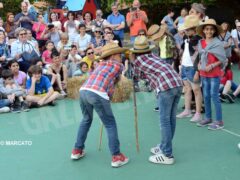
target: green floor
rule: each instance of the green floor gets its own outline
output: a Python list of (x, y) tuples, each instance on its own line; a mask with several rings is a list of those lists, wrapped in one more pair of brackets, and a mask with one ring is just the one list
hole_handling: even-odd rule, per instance
[[(193, 124), (187, 119), (177, 121), (177, 129), (174, 141), (174, 153), (176, 160), (176, 164), (171, 166), (155, 165), (148, 162), (148, 158), (150, 154), (149, 149), (160, 141), (159, 122), (158, 113), (153, 112), (155, 101), (154, 95), (150, 93), (137, 93), (139, 121), (139, 131), (140, 153), (136, 153), (134, 123), (134, 118), (132, 100), (122, 104), (113, 104), (113, 110), (117, 120), (122, 153), (123, 152), (130, 157), (130, 163), (122, 168), (114, 169), (110, 167), (111, 156), (108, 150), (105, 131), (103, 137), (102, 151), (98, 152), (98, 147), (100, 128), (100, 122), (97, 116), (94, 116), (94, 121), (86, 143), (86, 151), (87, 155), (82, 160), (74, 162), (70, 160), (70, 155), (75, 139), (81, 116), (78, 101), (66, 100), (59, 101), (57, 107), (46, 107), (39, 109), (34, 109), (27, 113), (13, 114), (0, 114), (0, 120), (0, 180), (73, 180), (77, 179), (86, 180), (124, 180), (122, 179), (140, 180), (144, 179), (151, 180), (159, 179), (164, 180), (238, 180), (240, 175), (239, 173), (240, 163), (240, 150), (237, 149), (237, 143), (240, 142), (240, 120), (239, 116), (240, 108), (240, 103), (233, 104), (223, 104), (223, 115), (225, 122), (225, 127), (228, 132), (224, 131), (210, 131), (205, 128), (200, 128)], [(31, 146), (8, 146), (1, 143), (11, 140), (33, 141)]]

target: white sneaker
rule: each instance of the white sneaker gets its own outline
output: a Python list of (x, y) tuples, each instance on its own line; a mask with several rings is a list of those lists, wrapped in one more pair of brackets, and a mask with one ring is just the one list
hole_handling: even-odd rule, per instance
[(160, 149), (160, 145), (159, 143), (156, 147), (152, 147), (150, 150), (151, 153), (155, 155), (160, 154), (162, 154), (162, 150)]
[(121, 167), (122, 166), (128, 163), (129, 162), (129, 158), (127, 158), (124, 154), (120, 153), (121, 154), (112, 156), (111, 166), (115, 168)]
[(0, 109), (0, 113), (5, 113), (10, 112), (10, 108), (8, 107), (3, 107), (1, 108)]
[(162, 164), (169, 165), (174, 164), (175, 161), (173, 157), (168, 157), (162, 154), (156, 154), (158, 155), (154, 155), (149, 157), (149, 161), (156, 164)]
[(201, 121), (202, 121), (202, 115), (199, 113), (195, 113), (195, 115), (191, 118), (190, 122), (197, 123)]

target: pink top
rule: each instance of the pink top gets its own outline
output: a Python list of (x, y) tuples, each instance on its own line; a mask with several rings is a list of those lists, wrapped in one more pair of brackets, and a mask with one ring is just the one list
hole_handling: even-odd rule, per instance
[(14, 76), (14, 80), (17, 81), (17, 82), (19, 86), (23, 86), (24, 80), (24, 78), (25, 80), (27, 76), (26, 73), (25, 73), (21, 71), (20, 70), (18, 76)]
[(33, 24), (32, 30), (36, 32), (36, 38), (37, 40), (41, 40), (42, 38), (41, 39), (41, 34), (42, 34), (46, 27), (46, 25), (44, 24), (40, 24), (40, 27), (38, 32), (37, 33), (37, 29), (39, 25), (39, 23), (37, 22)]
[(46, 65), (47, 64), (51, 64), (52, 62), (51, 55), (51, 51), (47, 50), (45, 50), (42, 55), (42, 56), (45, 60)]

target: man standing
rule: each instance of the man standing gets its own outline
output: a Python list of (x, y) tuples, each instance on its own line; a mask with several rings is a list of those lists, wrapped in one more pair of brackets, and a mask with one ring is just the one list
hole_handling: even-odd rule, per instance
[(14, 20), (17, 25), (23, 28), (24, 28), (28, 29), (32, 31), (32, 27), (35, 19), (34, 15), (30, 13), (28, 13), (28, 4), (26, 2), (22, 2), (21, 5), (22, 12), (17, 14), (18, 15), (16, 15)]
[(83, 118), (79, 128), (76, 143), (71, 155), (71, 159), (75, 160), (79, 159), (85, 155), (84, 151), (85, 143), (87, 136), (89, 130), (91, 126), (93, 118), (93, 110), (95, 109), (102, 122), (105, 127), (107, 132), (109, 148), (112, 155), (111, 167), (119, 167), (127, 163), (128, 163), (129, 159), (120, 152), (120, 145), (118, 137), (117, 125), (111, 108), (110, 99), (114, 91), (114, 85), (117, 81), (122, 73), (123, 67), (121, 60), (121, 54), (127, 50), (123, 48), (121, 48), (115, 43), (109, 43), (102, 48), (102, 54), (100, 58), (104, 60), (97, 67), (91, 74), (87, 80), (83, 85), (80, 90), (80, 104), (82, 112)]
[(125, 17), (121, 14), (119, 13), (118, 8), (118, 3), (114, 2), (111, 6), (112, 11), (112, 15), (111, 13), (107, 18), (107, 20), (110, 24), (111, 29), (112, 28), (115, 35), (119, 36), (120, 39), (123, 46), (124, 35), (125, 21)]
[(162, 19), (161, 23), (162, 25), (166, 24), (168, 28), (168, 31), (173, 35), (177, 34), (176, 33), (176, 30), (174, 26), (174, 23), (173, 18), (175, 13), (174, 13), (173, 9), (169, 8), (168, 10), (168, 14)]
[(130, 50), (133, 54), (131, 58), (134, 60), (134, 71), (135, 75), (139, 77), (140, 73), (144, 72), (145, 77), (149, 80), (151, 87), (157, 91), (158, 95), (157, 94), (159, 108), (160, 112), (160, 121), (161, 135), (162, 139), (160, 144), (150, 150), (154, 155), (149, 157), (149, 161), (153, 163), (164, 164), (174, 164), (174, 159), (172, 151), (172, 141), (174, 136), (176, 124), (176, 113), (182, 90), (182, 81), (180, 77), (177, 73), (172, 67), (172, 66), (165, 62), (160, 60), (160, 58), (152, 53), (151, 52), (155, 45), (150, 45), (146, 37), (142, 36), (136, 38), (134, 43), (134, 47)]
[(140, 10), (140, 4), (139, 0), (134, 0), (132, 5), (132, 9), (131, 7), (130, 12), (127, 13), (126, 22), (127, 20), (127, 25), (129, 26), (130, 30), (130, 40), (133, 45), (135, 39), (138, 34), (138, 32), (141, 28), (142, 29), (146, 31), (147, 31), (146, 25), (148, 22), (148, 18), (145, 12), (145, 11)]

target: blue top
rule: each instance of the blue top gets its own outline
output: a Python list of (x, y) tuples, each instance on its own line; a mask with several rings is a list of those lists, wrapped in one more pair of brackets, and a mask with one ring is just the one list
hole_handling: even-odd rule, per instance
[(92, 37), (91, 40), (92, 45), (93, 43), (94, 48), (95, 48), (99, 47), (104, 46), (104, 39), (101, 39), (98, 45), (95, 37)]
[(170, 32), (173, 28), (174, 30), (174, 23), (172, 18), (167, 15), (162, 19), (165, 20), (166, 25), (167, 23), (168, 29)]
[[(16, 22), (22, 17), (25, 17), (31, 20), (31, 21), (35, 21), (35, 18), (33, 14), (32, 13), (28, 13), (28, 15), (26, 16), (22, 13), (20, 13), (16, 15), (14, 19), (15, 23)], [(32, 26), (34, 25), (30, 24), (32, 23), (26, 20), (23, 20), (22, 23), (21, 21), (19, 26), (30, 30), (32, 31)]]
[[(40, 79), (40, 82), (36, 82), (35, 87), (35, 93), (36, 95), (41, 94), (47, 93), (52, 86), (50, 81), (47, 76), (42, 75)], [(26, 83), (26, 88), (28, 91), (31, 87), (31, 85), (32, 81), (31, 78), (29, 78)]]
[(178, 23), (177, 27), (179, 27), (184, 24), (184, 17), (180, 16), (178, 18)]
[[(121, 24), (123, 21), (125, 24), (125, 18), (122, 14), (118, 13), (118, 14), (116, 17), (113, 13), (111, 14), (107, 17), (107, 20), (109, 23), (114, 25), (115, 24)], [(118, 35), (120, 39), (124, 39), (124, 29), (120, 29), (122, 30), (115, 30), (113, 31), (115, 35)]]

